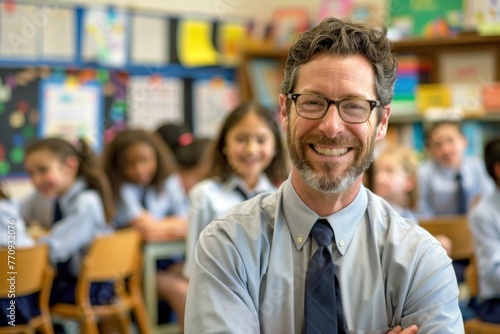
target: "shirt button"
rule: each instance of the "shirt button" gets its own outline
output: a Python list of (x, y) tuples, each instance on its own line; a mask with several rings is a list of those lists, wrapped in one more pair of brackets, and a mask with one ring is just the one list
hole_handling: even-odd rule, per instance
[(346, 244), (345, 243), (344, 240), (340, 240), (339, 242), (339, 246), (342, 247)]
[(297, 238), (297, 242), (299, 243), (302, 243), (303, 239), (302, 236), (300, 236)]

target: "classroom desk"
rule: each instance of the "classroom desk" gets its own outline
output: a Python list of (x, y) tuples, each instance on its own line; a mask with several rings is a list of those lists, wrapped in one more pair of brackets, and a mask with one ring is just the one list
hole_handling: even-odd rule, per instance
[(144, 257), (144, 269), (143, 286), (144, 296), (149, 318), (151, 325), (153, 334), (169, 334), (180, 333), (179, 327), (175, 324), (170, 323), (158, 325), (158, 302), (156, 284), (156, 271), (157, 273), (156, 262), (159, 259), (163, 259), (171, 257), (174, 255), (185, 253), (186, 246), (184, 241), (171, 241), (167, 242), (144, 243), (143, 251)]

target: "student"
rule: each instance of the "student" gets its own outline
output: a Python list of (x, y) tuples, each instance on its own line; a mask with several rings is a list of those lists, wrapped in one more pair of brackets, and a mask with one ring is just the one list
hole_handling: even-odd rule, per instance
[[(186, 203), (184, 191), (178, 187), (178, 180), (175, 176), (175, 161), (169, 149), (156, 134), (141, 130), (133, 130), (129, 129), (118, 133), (114, 139), (106, 146), (103, 158), (104, 169), (110, 181), (113, 191), (118, 213), (115, 219), (118, 227), (132, 226), (140, 232), (144, 241), (149, 242), (161, 242), (175, 240), (182, 240), (186, 237), (188, 203)], [(179, 293), (184, 294), (187, 289), (187, 283), (181, 274), (183, 264), (181, 256), (171, 259), (158, 260), (157, 287), (159, 295), (166, 300), (177, 315), (178, 319), (183, 320), (185, 298), (178, 298)], [(168, 308), (164, 313), (172, 313)]]
[(417, 219), (414, 213), (417, 209), (418, 197), (417, 173), (418, 167), (418, 161), (412, 151), (398, 147), (389, 147), (378, 154), (373, 164), (374, 170), (374, 192), (389, 202), (394, 209), (403, 217), (409, 219), (414, 223), (418, 223)]
[(489, 175), (496, 184), (495, 190), (490, 196), (482, 198), (480, 202), (472, 208), (469, 214), (469, 219), (470, 227), (474, 240), (475, 254), (478, 268), (479, 280), (479, 303), (477, 307), (476, 312), (481, 320), (489, 322), (500, 323), (500, 251), (499, 253), (500, 242), (500, 137), (489, 141), (486, 145), (484, 151), (484, 159), (487, 171)]
[[(19, 212), (18, 206), (8, 195), (5, 189), (4, 183), (0, 181), (0, 247), (6, 247), (11, 246), (10, 249), (17, 249), (23, 247), (29, 247), (34, 245), (34, 240), (27, 234), (24, 221)], [(31, 295), (27, 296), (18, 296), (14, 298), (1, 298), (0, 301), (1, 312), (0, 327), (8, 326), (11, 319), (7, 317), (10, 313), (9, 308), (11, 305), (11, 300), (14, 300), (16, 307), (15, 324), (23, 324), (28, 323), (30, 319), (40, 314), (36, 295)], [(7, 264), (3, 264), (1, 267), (7, 269)], [(15, 253), (12, 261), (15, 263)]]
[(380, 31), (364, 24), (328, 17), (317, 26), (302, 34), (290, 48), (279, 98), (282, 129), (286, 132), (292, 170), (289, 177), (276, 192), (257, 196), (238, 205), (212, 222), (201, 234), (196, 247), (186, 307), (186, 333), (234, 332), (239, 333), (327, 333), (367, 332), (380, 333), (465, 333), (458, 305), (458, 289), (451, 263), (443, 248), (429, 233), (399, 216), (391, 206), (361, 185), (363, 173), (372, 161), (374, 147), (386, 134), (397, 67), (385, 26)]
[(0, 180), (0, 246), (14, 245), (17, 247), (28, 247), (34, 245), (34, 239), (27, 233), (24, 220), (20, 214), (18, 203), (13, 200), (9, 197), (5, 188), (5, 184)]
[(273, 114), (262, 106), (253, 102), (248, 102), (240, 105), (229, 114), (224, 121), (210, 153), (211, 162), (209, 163), (211, 176), (198, 184), (193, 188), (190, 195), (189, 230), (187, 238), (187, 251), (185, 264), (183, 272), (184, 276), (189, 277), (194, 255), (194, 249), (200, 233), (210, 222), (235, 205), (260, 193), (275, 191), (277, 185), (281, 184), (286, 178), (288, 173), (288, 161), (278, 125)]
[(209, 170), (206, 162), (207, 156), (207, 149), (212, 141), (208, 138), (196, 138), (190, 131), (186, 124), (165, 123), (159, 127), (156, 132), (171, 150), (175, 158), (178, 168), (177, 174), (179, 186), (186, 195), (185, 201), (189, 204), (188, 194), (193, 186), (208, 175)]
[[(383, 198), (404, 218), (406, 218), (416, 224), (419, 223), (415, 213), (418, 208), (418, 172), (419, 162), (415, 154), (411, 150), (400, 147), (388, 147), (378, 154), (373, 164), (374, 189), (374, 193)], [(436, 236), (436, 238), (444, 247), (449, 256), (452, 250), (452, 244), (450, 239), (443, 235)]]
[(175, 161), (170, 151), (157, 135), (146, 131), (129, 129), (119, 132), (113, 140), (107, 144), (103, 156), (103, 164), (105, 172), (110, 181), (117, 209), (117, 215), (115, 221), (118, 227), (133, 226), (138, 229), (145, 241), (163, 241), (185, 238), (188, 208), (184, 200), (184, 195), (176, 185), (176, 180), (171, 177), (176, 168)]
[[(48, 234), (39, 238), (38, 242), (45, 243), (49, 245), (51, 262), (56, 265), (57, 271), (51, 293), (50, 303), (54, 304), (59, 302), (74, 303), (76, 282), (82, 259), (89, 246), (98, 235), (112, 232), (111, 221), (114, 214), (110, 187), (106, 177), (98, 167), (95, 156), (85, 141), (81, 140), (77, 147), (65, 140), (57, 138), (47, 138), (35, 141), (26, 147), (25, 166), (35, 190), (22, 202), (20, 211), (28, 224), (36, 220), (44, 228), (48, 230)], [(111, 303), (113, 295), (112, 283), (93, 283), (90, 293), (91, 303), (97, 305)]]
[(478, 201), (481, 196), (490, 194), (494, 190), (494, 185), (488, 177), (483, 162), (476, 157), (465, 156), (465, 151), (467, 147), (467, 140), (461, 132), (460, 123), (453, 121), (443, 121), (432, 124), (427, 134), (427, 146), (430, 158), (420, 165), (419, 174), (420, 205), (418, 214), (418, 218), (427, 218), (438, 215), (445, 215), (466, 214), (469, 208)]

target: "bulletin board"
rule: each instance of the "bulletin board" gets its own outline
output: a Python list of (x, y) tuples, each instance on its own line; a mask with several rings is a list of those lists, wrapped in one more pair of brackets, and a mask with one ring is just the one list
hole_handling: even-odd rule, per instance
[(38, 119), (38, 92), (40, 77), (40, 70), (33, 68), (13, 68), (11, 69), (0, 69), (0, 176), (21, 174), (25, 171), (23, 166), (24, 158), (24, 147), (27, 141), (28, 141), (36, 136), (36, 127)]
[(44, 78), (52, 78), (58, 80), (66, 80), (71, 77), (82, 82), (93, 81), (101, 87), (103, 97), (101, 117), (103, 134), (100, 138), (101, 143), (109, 142), (119, 130), (123, 130), (126, 126), (126, 87), (129, 76), (126, 72), (91, 69), (76, 70), (66, 69), (55, 69), (35, 67), (27, 68), (6, 68), (0, 69), (0, 177), (9, 176), (25, 175), (23, 164), (24, 160), (24, 147), (31, 140), (40, 136), (39, 130), (40, 118), (39, 108), (41, 83)]
[[(175, 122), (183, 121), (201, 135), (211, 135), (213, 131), (205, 125), (219, 123), (223, 114), (240, 101), (234, 84), (235, 68), (246, 32), (246, 21), (235, 18), (222, 20), (209, 17), (179, 17), (156, 12), (119, 9), (112, 6), (94, 6), (66, 4), (50, 1), (36, 4), (27, 0), (0, 0), (0, 176), (24, 176), (24, 148), (31, 139), (50, 134), (40, 124), (44, 119), (46, 102), (43, 96), (47, 81), (71, 82), (75, 87), (93, 87), (100, 91), (99, 116), (94, 146), (98, 151), (120, 131), (129, 126), (155, 127), (154, 123), (170, 121)], [(142, 94), (149, 98), (141, 99)]]

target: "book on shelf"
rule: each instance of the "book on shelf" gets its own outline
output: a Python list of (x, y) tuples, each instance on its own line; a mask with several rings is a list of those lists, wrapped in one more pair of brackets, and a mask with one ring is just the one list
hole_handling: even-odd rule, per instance
[(423, 58), (413, 55), (402, 55), (397, 57), (398, 63), (397, 78), (394, 89), (394, 97), (391, 105), (392, 107), (392, 114), (398, 116), (417, 115), (416, 87), (420, 84), (429, 82), (429, 75), (431, 68), (430, 62)]

